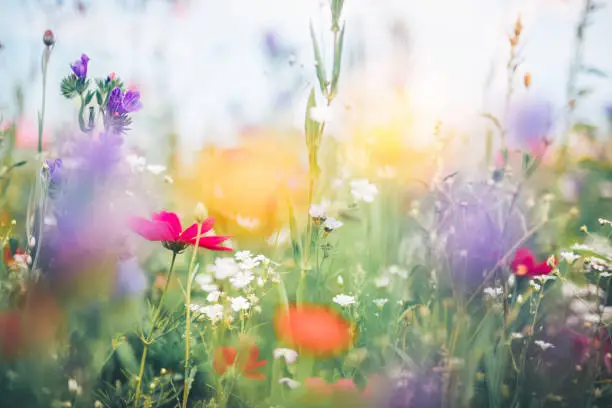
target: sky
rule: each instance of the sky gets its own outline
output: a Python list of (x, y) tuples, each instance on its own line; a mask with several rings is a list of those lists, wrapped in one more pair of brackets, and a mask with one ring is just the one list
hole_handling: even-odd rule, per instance
[[(69, 64), (84, 52), (90, 56), (90, 76), (103, 77), (116, 71), (129, 86), (140, 88), (145, 109), (136, 117), (132, 141), (144, 148), (154, 148), (157, 140), (173, 130), (179, 134), (181, 150), (193, 150), (205, 142), (234, 143), (236, 131), (242, 127), (271, 123), (302, 127), (306, 98), (315, 78), (308, 24), (312, 21), (328, 62), (330, 58), (327, 0), (190, 0), (93, 0), (85, 1), (57, 0), (0, 0), (0, 114), (9, 119), (14, 113), (14, 88), (22, 85), (25, 97), (24, 116), (34, 122), (40, 105), (41, 89), (40, 61), (42, 32), (50, 27), (58, 38), (49, 67), (48, 125), (55, 128), (73, 117), (76, 106), (55, 92), (62, 77), (69, 73)], [(414, 120), (411, 136), (415, 143), (430, 141), (434, 124), (439, 120), (463, 132), (479, 132), (483, 124), (479, 115), (484, 112), (498, 113), (503, 110), (506, 91), (505, 65), (509, 51), (508, 37), (519, 14), (525, 26), (520, 46), (523, 62), (517, 71), (516, 100), (543, 99), (562, 112), (576, 22), (584, 0), (345, 0), (346, 46), (338, 106), (349, 102), (348, 94), (360, 93), (376, 107), (388, 102), (387, 88), (401, 86), (410, 99), (409, 114)], [(596, 12), (585, 39), (585, 64), (612, 74), (612, 4)], [(603, 106), (612, 100), (612, 79), (591, 76), (581, 78), (581, 87), (591, 87), (595, 90), (577, 106), (576, 118), (605, 126)], [(266, 58), (266, 33), (275, 39), (276, 59)], [(526, 91), (520, 81), (525, 72), (532, 73), (532, 86)]]

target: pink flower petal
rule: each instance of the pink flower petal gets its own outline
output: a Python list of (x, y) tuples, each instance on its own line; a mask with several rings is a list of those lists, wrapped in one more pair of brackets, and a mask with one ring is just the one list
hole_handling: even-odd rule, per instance
[(181, 233), (182, 227), (179, 219), (177, 215), (173, 212), (161, 211), (161, 212), (152, 214), (152, 219), (155, 221), (159, 221), (168, 224), (174, 236), (173, 240), (177, 239)]
[[(226, 236), (207, 236), (205, 237), (200, 237), (200, 238), (198, 243), (199, 247), (203, 247), (211, 250), (222, 251), (233, 251), (233, 249), (228, 247), (218, 245), (232, 237)], [(196, 239), (194, 239), (189, 242), (195, 245)]]
[(170, 241), (174, 240), (173, 234), (168, 224), (163, 222), (155, 221), (151, 221), (141, 217), (133, 217), (128, 223), (131, 230), (148, 240), (153, 241)]
[[(179, 237), (179, 240), (187, 242), (194, 240), (198, 233), (198, 224), (194, 223), (182, 232)], [(214, 217), (210, 217), (203, 221), (201, 228), (201, 235), (202, 235), (211, 230), (214, 224)]]

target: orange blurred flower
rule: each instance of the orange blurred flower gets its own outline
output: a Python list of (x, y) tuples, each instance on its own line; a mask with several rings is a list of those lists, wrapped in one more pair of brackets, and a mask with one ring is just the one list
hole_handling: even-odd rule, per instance
[(216, 350), (213, 362), (213, 367), (218, 374), (221, 375), (225, 373), (229, 367), (236, 365), (240, 371), (245, 377), (256, 380), (261, 380), (265, 379), (265, 375), (254, 371), (263, 366), (267, 363), (267, 360), (258, 361), (259, 357), (259, 350), (256, 345), (252, 345), (250, 348), (243, 350), (244, 352), (239, 353), (235, 347), (221, 347)]
[(275, 318), (275, 327), (277, 335), (280, 341), (286, 343), (290, 346), (300, 348), (303, 352), (318, 356), (330, 356), (335, 355), (349, 348), (353, 341), (353, 327), (342, 316), (330, 308), (319, 305), (307, 304), (299, 306), (292, 305), (288, 309), (280, 308)]
[[(208, 147), (202, 151), (195, 166), (180, 168), (175, 183), (180, 202), (191, 203), (199, 201), (204, 203), (210, 216), (215, 217), (215, 233), (231, 235), (239, 241), (253, 238), (270, 237), (287, 219), (287, 209), (286, 194), (287, 190), (295, 204), (305, 203), (307, 196), (307, 169), (301, 162), (301, 155), (305, 149), (301, 144), (294, 143), (297, 138), (282, 138), (255, 134), (244, 138), (240, 147), (232, 148)], [(253, 241), (261, 242), (261, 238)]]

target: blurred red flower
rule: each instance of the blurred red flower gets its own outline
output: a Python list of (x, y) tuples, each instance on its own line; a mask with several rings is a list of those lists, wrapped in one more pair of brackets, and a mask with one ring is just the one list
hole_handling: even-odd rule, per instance
[(261, 380), (265, 379), (265, 375), (254, 371), (263, 366), (267, 363), (267, 360), (258, 361), (259, 357), (259, 348), (255, 345), (253, 345), (243, 352), (239, 353), (237, 349), (231, 346), (218, 348), (215, 353), (213, 363), (213, 367), (218, 374), (221, 375), (225, 373), (229, 367), (236, 365), (242, 374), (246, 377), (255, 380)]
[(318, 356), (328, 356), (335, 355), (349, 348), (353, 340), (353, 327), (342, 316), (330, 308), (321, 305), (307, 304), (299, 306), (293, 305), (287, 309), (283, 308), (279, 309), (275, 318), (275, 327), (277, 336), (281, 341), (291, 346), (299, 348), (303, 352)]
[[(198, 233), (198, 225), (196, 222), (184, 230), (177, 215), (172, 212), (162, 211), (152, 215), (151, 220), (140, 217), (135, 217), (130, 220), (129, 225), (132, 230), (146, 239), (152, 241), (161, 241), (164, 247), (177, 253), (182, 251), (189, 245), (195, 245)], [(198, 242), (199, 246), (212, 250), (221, 251), (232, 251), (232, 248), (219, 245), (229, 239), (229, 236), (205, 236), (201, 235)], [(212, 229), (214, 222), (214, 218), (210, 217), (203, 222), (201, 228), (201, 234), (205, 234)]]
[[(538, 263), (532, 251), (527, 248), (519, 248), (516, 252), (513, 260), (511, 264), (511, 269), (516, 276), (532, 278), (537, 276), (548, 275), (554, 268), (546, 260)], [(554, 260), (554, 264), (556, 265), (556, 260)]]

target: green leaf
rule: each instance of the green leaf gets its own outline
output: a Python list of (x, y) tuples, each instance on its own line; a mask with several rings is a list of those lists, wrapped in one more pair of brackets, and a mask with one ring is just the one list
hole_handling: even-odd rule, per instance
[(332, 75), (332, 79), (330, 93), (329, 98), (335, 97), (337, 93), (339, 77), (341, 69), (342, 54), (344, 37), (345, 29), (345, 25), (344, 23), (340, 32), (339, 37), (334, 50), (334, 61)]
[(313, 120), (310, 116), (310, 110), (316, 106), (315, 92), (313, 87), (310, 92), (309, 95), (306, 108), (305, 121), (305, 130), (306, 144), (310, 153), (312, 149), (318, 149), (318, 144), (320, 129), (320, 125), (317, 121)]
[(61, 83), (61, 92), (64, 97), (69, 99), (75, 97), (77, 93), (77, 80), (74, 76), (71, 76), (64, 78)]
[(332, 31), (337, 31), (339, 28), (338, 24), (339, 22), (343, 7), (344, 3), (344, 0), (332, 0), (331, 4), (332, 24)]
[(301, 248), (299, 236), (299, 232), (293, 204), (290, 196), (288, 191), (285, 189), (288, 209), (289, 215), (289, 220), (290, 234), (293, 250), (293, 255), (294, 261), (296, 265), (300, 265), (301, 259)]
[(311, 21), (310, 25), (310, 29), (311, 39), (313, 44), (314, 58), (315, 56), (316, 72), (322, 94), (327, 97), (327, 80), (325, 67), (321, 55), (319, 46), (315, 35), (314, 28)]
[(92, 91), (88, 91), (85, 98), (85, 105), (88, 105), (91, 101), (94, 95), (94, 92)]
[(103, 100), (102, 99), (102, 94), (98, 89), (95, 94), (96, 96), (96, 101), (97, 103), (101, 108)]
[(493, 115), (489, 113), (481, 113), (480, 116), (490, 120), (497, 129), (501, 132), (503, 132), (503, 128), (498, 118), (497, 118)]

